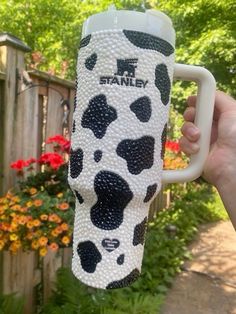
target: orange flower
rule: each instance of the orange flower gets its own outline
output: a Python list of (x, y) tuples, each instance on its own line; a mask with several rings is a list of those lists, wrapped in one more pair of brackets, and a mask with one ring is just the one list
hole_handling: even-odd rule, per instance
[(40, 248), (39, 252), (40, 256), (45, 256), (47, 253), (47, 248), (45, 247), (41, 248)]
[(33, 240), (31, 244), (32, 249), (37, 250), (39, 246), (39, 244), (37, 240)]
[(27, 219), (25, 216), (20, 216), (18, 221), (20, 225), (24, 225), (26, 223)]
[(42, 214), (41, 216), (40, 214), (40, 218), (42, 221), (46, 221), (48, 219), (48, 215), (46, 214)]
[(32, 195), (33, 195), (37, 193), (37, 189), (35, 188), (30, 188), (29, 192), (31, 196)]
[(55, 229), (58, 234), (61, 234), (63, 231), (64, 230), (60, 227), (62, 226), (57, 226)]
[(61, 223), (59, 222), (61, 222), (61, 218), (56, 214), (51, 214), (50, 216), (49, 214), (49, 219), (47, 219), (51, 222)]
[(51, 234), (53, 237), (57, 237), (59, 233), (57, 233), (59, 232), (55, 229), (51, 231)]
[(12, 243), (9, 248), (10, 251), (14, 254), (18, 251), (21, 246), (21, 242), (19, 240), (12, 242)]
[(40, 207), (43, 203), (44, 202), (40, 199), (36, 199), (36, 201), (35, 199), (33, 203), (36, 207)]
[(67, 246), (70, 242), (70, 238), (67, 236), (63, 236), (62, 240), (61, 240), (63, 244)]
[(69, 228), (68, 224), (66, 223), (62, 223), (61, 226), (60, 226), (63, 231), (67, 231)]
[(67, 210), (69, 208), (69, 204), (65, 202), (64, 202), (58, 205), (59, 210), (60, 209), (63, 210)]
[(34, 225), (33, 221), (28, 221), (27, 223), (27, 227), (28, 229), (32, 229), (34, 226)]
[(57, 251), (59, 247), (57, 243), (53, 242), (49, 245), (49, 248), (53, 251)]
[(43, 236), (39, 238), (38, 242), (40, 246), (46, 246), (48, 242), (48, 238), (44, 236)]
[(33, 225), (36, 227), (40, 226), (41, 224), (40, 220), (38, 219), (34, 219), (33, 221)]
[(10, 235), (10, 240), (13, 241), (18, 240), (18, 238), (17, 234), (14, 233)]
[(12, 201), (16, 203), (17, 203), (21, 200), (20, 199), (18, 196), (14, 196), (13, 198), (12, 196)]
[(21, 208), (21, 206), (17, 204), (12, 206), (11, 205), (11, 209), (16, 210), (20, 210)]
[(33, 202), (32, 201), (28, 201), (26, 204), (27, 207), (31, 207), (33, 204)]
[(58, 199), (59, 198), (62, 198), (63, 197), (63, 193), (61, 192), (57, 194)]
[(33, 232), (29, 232), (26, 236), (26, 237), (28, 240), (32, 240), (34, 236), (34, 233)]

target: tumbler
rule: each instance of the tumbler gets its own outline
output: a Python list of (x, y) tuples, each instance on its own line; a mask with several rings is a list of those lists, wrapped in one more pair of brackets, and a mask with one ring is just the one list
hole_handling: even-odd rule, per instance
[[(129, 285), (140, 276), (148, 217), (149, 205), (160, 190), (162, 183), (194, 181), (201, 174), (209, 149), (215, 91), (215, 80), (209, 71), (201, 67), (174, 63), (175, 55), (175, 32), (170, 18), (160, 11), (150, 10), (142, 12), (119, 10), (112, 7), (106, 11), (90, 16), (84, 23), (77, 64), (76, 92), (71, 141), (68, 180), (71, 188), (74, 192), (76, 200), (74, 227), (72, 268), (74, 275), (84, 283), (90, 286), (103, 289), (121, 288)], [(166, 134), (169, 111), (171, 86), (173, 78), (194, 81), (198, 83), (195, 125), (201, 130), (200, 151), (190, 158), (190, 162), (187, 168), (179, 170), (162, 170)]]

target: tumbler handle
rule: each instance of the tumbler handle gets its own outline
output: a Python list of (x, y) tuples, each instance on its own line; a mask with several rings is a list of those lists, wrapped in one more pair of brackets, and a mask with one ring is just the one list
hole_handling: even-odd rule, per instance
[(198, 152), (190, 157), (190, 161), (188, 166), (184, 169), (178, 170), (163, 170), (162, 177), (162, 183), (169, 183), (186, 182), (194, 180), (200, 176), (203, 170), (205, 162), (209, 152), (211, 132), (212, 123), (214, 107), (216, 84), (215, 80), (213, 76), (209, 71), (202, 67), (198, 66), (187, 65), (181, 64), (175, 64), (174, 69), (174, 79), (179, 79), (187, 81), (194, 81), (198, 84), (198, 88), (196, 104), (196, 114), (194, 123), (200, 130), (201, 135), (199, 141), (198, 141), (200, 148)]

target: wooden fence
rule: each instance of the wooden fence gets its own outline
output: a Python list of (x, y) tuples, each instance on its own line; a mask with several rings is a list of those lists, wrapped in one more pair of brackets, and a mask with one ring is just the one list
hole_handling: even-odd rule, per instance
[[(15, 185), (17, 179), (14, 171), (11, 171), (9, 166), (11, 162), (20, 159), (26, 159), (30, 157), (38, 158), (43, 150), (45, 150), (44, 143), (45, 139), (56, 134), (62, 134), (67, 136), (70, 132), (72, 121), (73, 103), (75, 88), (74, 82), (62, 79), (37, 70), (26, 70), (25, 59), (25, 53), (29, 52), (30, 48), (17, 38), (8, 34), (0, 34), (0, 196), (4, 194), (8, 189)], [(70, 265), (71, 252), (64, 248), (58, 255), (52, 253), (48, 254), (43, 260), (43, 267), (39, 269), (39, 259), (36, 253), (32, 252), (26, 253), (22, 252), (13, 257), (9, 252), (2, 252), (0, 255), (0, 282), (1, 292), (6, 293), (17, 292), (26, 297), (26, 302), (25, 313), (29, 314), (35, 311), (34, 289), (40, 281), (43, 285), (44, 297), (44, 302), (50, 294), (52, 283), (55, 278), (55, 271), (61, 266)], [(168, 202), (168, 196), (162, 191), (152, 204), (150, 212), (151, 218), (157, 210), (166, 206)]]

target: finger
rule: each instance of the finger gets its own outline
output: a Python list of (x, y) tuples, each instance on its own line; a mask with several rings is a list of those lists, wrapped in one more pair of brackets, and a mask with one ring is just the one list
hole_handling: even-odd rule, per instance
[(184, 123), (181, 129), (182, 134), (191, 142), (196, 142), (200, 137), (200, 130), (191, 122), (187, 122), (185, 123)]
[(187, 121), (193, 122), (195, 118), (196, 113), (196, 109), (193, 107), (190, 107), (186, 108), (186, 109), (183, 115), (183, 116), (186, 122)]
[(187, 138), (183, 136), (183, 137), (180, 138), (179, 143), (181, 149), (186, 155), (190, 155), (195, 154), (199, 151), (199, 144), (195, 142), (190, 142)]
[(190, 96), (187, 98), (187, 103), (189, 107), (195, 107), (196, 105), (196, 101), (197, 97), (194, 95)]
[(224, 112), (233, 110), (236, 111), (236, 100), (235, 100), (230, 96), (221, 91), (217, 91), (215, 97), (215, 118), (216, 118), (221, 115), (220, 114)]

